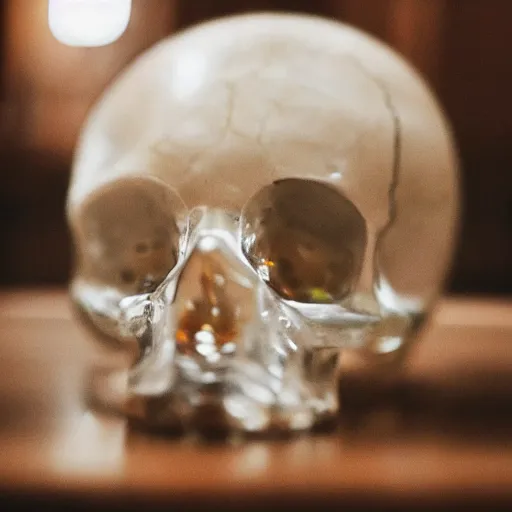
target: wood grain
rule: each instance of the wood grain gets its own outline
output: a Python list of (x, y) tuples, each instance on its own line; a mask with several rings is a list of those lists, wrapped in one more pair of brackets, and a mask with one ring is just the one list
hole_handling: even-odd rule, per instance
[(433, 506), (490, 505), (495, 509), (512, 506), (512, 410), (512, 302), (446, 299), (440, 304), (433, 321), (414, 350), (404, 372), (380, 381), (375, 377), (346, 374), (341, 387), (344, 406), (337, 431), (288, 440), (254, 441), (241, 444), (205, 444), (180, 439), (153, 437), (129, 429), (123, 420), (89, 412), (83, 402), (83, 392), (91, 367), (101, 361), (117, 359), (107, 348), (95, 346), (73, 319), (64, 290), (29, 290), (0, 293), (0, 504), (15, 505), (65, 507), (71, 504), (84, 509), (136, 509), (150, 504), (152, 508), (222, 506), (224, 510), (243, 508), (313, 506), (326, 510), (343, 506), (427, 510)]

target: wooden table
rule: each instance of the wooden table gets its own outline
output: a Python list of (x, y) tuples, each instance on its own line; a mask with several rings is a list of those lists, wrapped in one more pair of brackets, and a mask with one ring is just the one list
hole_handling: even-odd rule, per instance
[(254, 441), (237, 445), (193, 443), (189, 441), (152, 437), (129, 430), (122, 419), (102, 417), (90, 411), (83, 405), (82, 390), (92, 363), (106, 356), (105, 348), (94, 346), (72, 319), (64, 291), (28, 290), (0, 293), (0, 510), (10, 510), (21, 503), (38, 510), (47, 506), (59, 511), (72, 504), (77, 510), (140, 510), (177, 510), (184, 507), (260, 510), (265, 505), (279, 508), (311, 506), (319, 510), (373, 507), (379, 509), (430, 510), (434, 507), (469, 506), (492, 510), (512, 510), (512, 303), (495, 300), (449, 299), (442, 301), (429, 328), (413, 352), (404, 373), (384, 382), (370, 382), (367, 378), (347, 377), (343, 390), (344, 410), (337, 432), (288, 440)]

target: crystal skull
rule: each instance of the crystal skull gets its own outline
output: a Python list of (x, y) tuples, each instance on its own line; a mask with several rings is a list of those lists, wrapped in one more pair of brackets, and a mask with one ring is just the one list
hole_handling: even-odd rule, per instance
[(77, 148), (66, 210), (76, 249), (76, 271), (70, 287), (73, 300), (97, 331), (138, 352), (124, 382), (125, 397), (146, 423), (191, 427), (220, 425), (240, 431), (305, 430), (337, 414), (337, 375), (342, 349), (357, 349), (369, 357), (403, 356), (440, 289), (451, 257), (457, 218), (457, 160), (448, 124), (430, 90), (412, 68), (387, 47), (359, 31), (337, 22), (292, 14), (250, 14), (205, 23), (164, 40), (137, 59), (105, 93), (88, 117)]

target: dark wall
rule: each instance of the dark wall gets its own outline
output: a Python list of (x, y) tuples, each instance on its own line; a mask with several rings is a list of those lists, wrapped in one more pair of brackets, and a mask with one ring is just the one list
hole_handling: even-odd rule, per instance
[(365, 29), (395, 46), (427, 74), (453, 122), (462, 157), (464, 210), (462, 231), (450, 285), (451, 291), (512, 294), (512, 59), (512, 34), (510, 28), (512, 0), (335, 0), (327, 1), (283, 0), (275, 1), (213, 0), (172, 2), (165, 0), (135, 0), (131, 24), (125, 36), (105, 50), (68, 50), (51, 39), (44, 16), (45, 1), (20, 2), (12, 0), (0, 4), (0, 14), (2, 23), (0, 148), (2, 181), (0, 187), (0, 285), (57, 284), (67, 281), (71, 267), (70, 242), (63, 215), (64, 203), (73, 146), (80, 126), (89, 107), (104, 87), (127, 62), (164, 35), (201, 20), (230, 13), (272, 9), (311, 12), (346, 20)]
[(451, 0), (446, 16), (445, 41), (441, 58), (439, 93), (454, 126), (460, 148), (463, 165), (464, 210), (463, 225), (453, 280), (453, 288), (462, 290), (512, 293), (512, 34), (510, 22), (512, 18), (512, 2), (505, 0)]

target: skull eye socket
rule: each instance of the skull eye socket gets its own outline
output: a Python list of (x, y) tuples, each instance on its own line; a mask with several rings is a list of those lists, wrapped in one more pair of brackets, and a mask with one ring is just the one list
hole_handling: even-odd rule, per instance
[(186, 233), (187, 213), (186, 208), (177, 194), (164, 183), (152, 178), (133, 177), (117, 180), (101, 187), (82, 208), (76, 218), (77, 226), (76, 233), (81, 240), (77, 247), (82, 252), (78, 256), (84, 273), (90, 278), (115, 287), (127, 294), (151, 292), (158, 286), (177, 262), (180, 250), (181, 240)]
[(304, 303), (330, 303), (341, 300), (353, 291), (358, 282), (364, 259), (367, 237), (365, 220), (355, 205), (339, 192), (328, 185), (310, 180), (286, 179), (275, 182), (259, 191), (244, 207), (241, 225), (242, 233), (242, 249), (247, 259), (263, 280), (283, 298)]

